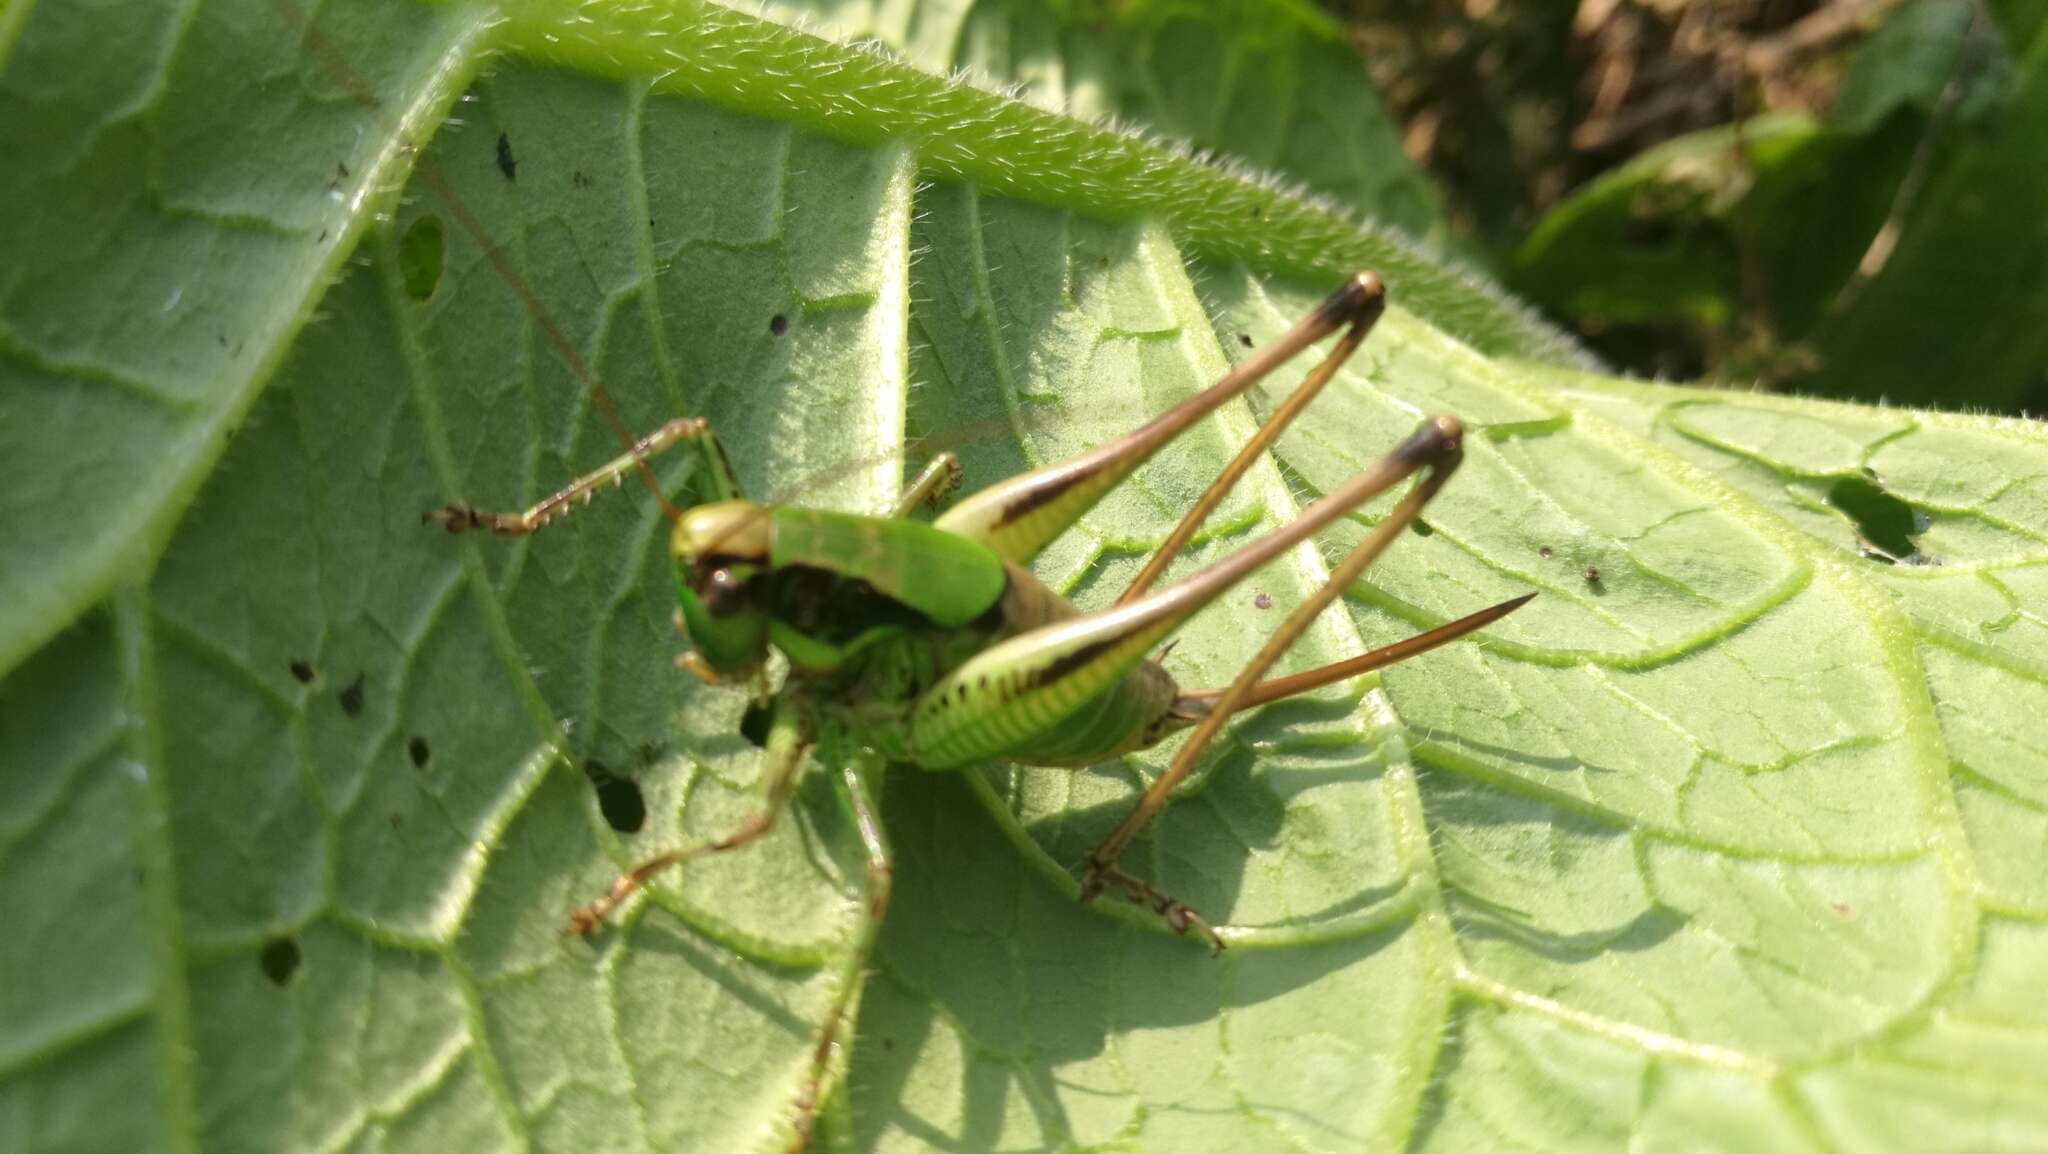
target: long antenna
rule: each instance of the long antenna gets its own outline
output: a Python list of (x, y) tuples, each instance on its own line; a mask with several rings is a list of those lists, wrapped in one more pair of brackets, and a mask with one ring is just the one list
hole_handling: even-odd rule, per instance
[[(519, 271), (446, 179), (432, 155), (416, 143), (414, 171), (452, 215), (457, 224), (485, 256), (491, 268), (508, 287), (561, 362), (587, 394), (623, 448), (630, 452), (637, 439), (615, 410), (604, 387)], [(326, 36), (312, 23), (294, 0), (272, 0), (273, 7), (284, 21), (297, 31), (316, 59), (354, 101), (380, 119), (387, 130), (398, 132), (371, 87)], [(678, 520), (681, 514), (668, 499), (650, 465), (644, 460), (637, 463), (638, 474), (669, 520)]]

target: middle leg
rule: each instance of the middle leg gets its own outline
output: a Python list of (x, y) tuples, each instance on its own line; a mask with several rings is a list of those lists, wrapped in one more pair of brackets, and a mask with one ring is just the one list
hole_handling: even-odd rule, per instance
[(571, 913), (567, 934), (587, 937), (601, 925), (606, 917), (658, 874), (702, 854), (729, 851), (745, 846), (769, 830), (790, 799), (809, 748), (794, 707), (778, 702), (764, 744), (764, 797), (762, 807), (728, 834), (696, 842), (653, 857), (617, 877), (603, 896)]
[(891, 518), (906, 518), (920, 506), (929, 502), (934, 504), (959, 484), (962, 477), (962, 467), (956, 454), (950, 451), (943, 451), (933, 457), (904, 491), (889, 514)]
[(842, 795), (851, 808), (864, 851), (867, 888), (865, 903), (851, 943), (835, 975), (837, 983), (829, 1009), (818, 1033), (806, 1073), (799, 1085), (793, 1122), (796, 1138), (791, 1147), (792, 1154), (808, 1146), (835, 1050), (847, 1025), (891, 897), (893, 878), (892, 857), (869, 781), (871, 775), (880, 773), (884, 765), (879, 758), (866, 758), (841, 770)]

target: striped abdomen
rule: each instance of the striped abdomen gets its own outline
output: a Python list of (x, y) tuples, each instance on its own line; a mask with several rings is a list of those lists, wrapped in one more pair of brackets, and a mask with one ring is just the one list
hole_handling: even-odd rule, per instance
[(1199, 718), (1182, 709), (1175, 679), (1146, 654), (1167, 630), (1144, 627), (1119, 632), (1078, 620), (1075, 608), (1021, 569), (1009, 565), (1010, 579), (1003, 598), (1007, 639), (981, 651), (946, 673), (914, 706), (905, 735), (908, 759), (929, 769), (949, 769), (998, 758), (1031, 765), (1083, 766), (1146, 747)]

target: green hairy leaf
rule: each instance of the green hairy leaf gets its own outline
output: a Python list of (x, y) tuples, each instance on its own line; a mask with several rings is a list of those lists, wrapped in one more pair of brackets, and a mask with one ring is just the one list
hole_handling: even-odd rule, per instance
[[(884, 789), (897, 889), (829, 1081), (816, 1146), (859, 1151), (2037, 1150), (2048, 1143), (2048, 743), (2048, 436), (2037, 423), (1817, 403), (1607, 379), (1511, 300), (1319, 201), (1048, 105), (1203, 126), (1169, 5), (1117, 26), (1151, 62), (1097, 106), (1064, 25), (1025, 3), (836, 13), (904, 55), (703, 3), (481, 6), (263, 1), (120, 5), (17, 0), (0, 25), (0, 653), (0, 1150), (781, 1151), (866, 890), (853, 821), (821, 773), (763, 842), (689, 863), (589, 941), (560, 931), (623, 867), (754, 812), (757, 750), (739, 733), (745, 689), (706, 687), (676, 668), (666, 519), (635, 482), (529, 540), (446, 535), (420, 515), (451, 500), (518, 509), (620, 451), (605, 404), (636, 434), (680, 414), (709, 418), (752, 495), (876, 512), (939, 444), (960, 452), (971, 488), (1104, 441), (1210, 381), (1360, 267), (1384, 273), (1397, 307), (1217, 516), (1180, 573), (1283, 523), (1436, 412), (1467, 424), (1466, 463), (1425, 516), (1285, 661), (1305, 669), (1531, 589), (1538, 598), (1476, 639), (1238, 722), (1126, 861), (1229, 932), (1221, 959), (1118, 900), (1078, 905), (1072, 869), (1165, 762), (1156, 752), (1083, 770), (890, 771)], [(1176, 441), (1045, 554), (1038, 573), (1084, 608), (1107, 604), (1299, 369)], [(1220, 685), (1386, 507), (1376, 504), (1200, 615), (1167, 660), (1184, 685)], [(1297, 166), (1321, 130), (1296, 86), (1254, 84), (1212, 105), (1268, 129), (1262, 163)], [(1398, 219), (1407, 177), (1351, 160), (1296, 175), (1343, 204)], [(1312, 58), (1315, 24), (1289, 4), (1249, 21), (1231, 60)], [(696, 499), (700, 474), (680, 452), (654, 470), (676, 502)], [(1024, 84), (1028, 101), (940, 73), (965, 63)]]

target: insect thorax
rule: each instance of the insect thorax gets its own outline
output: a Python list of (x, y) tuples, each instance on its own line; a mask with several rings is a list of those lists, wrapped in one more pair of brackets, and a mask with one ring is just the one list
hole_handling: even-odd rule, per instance
[(1000, 607), (965, 627), (943, 627), (863, 581), (826, 570), (801, 566), (782, 566), (769, 576), (773, 640), (791, 664), (787, 690), (806, 703), (819, 738), (821, 759), (836, 730), (846, 741), (896, 757), (903, 757), (902, 723), (920, 694), (947, 671), (993, 642), (1006, 628)]

